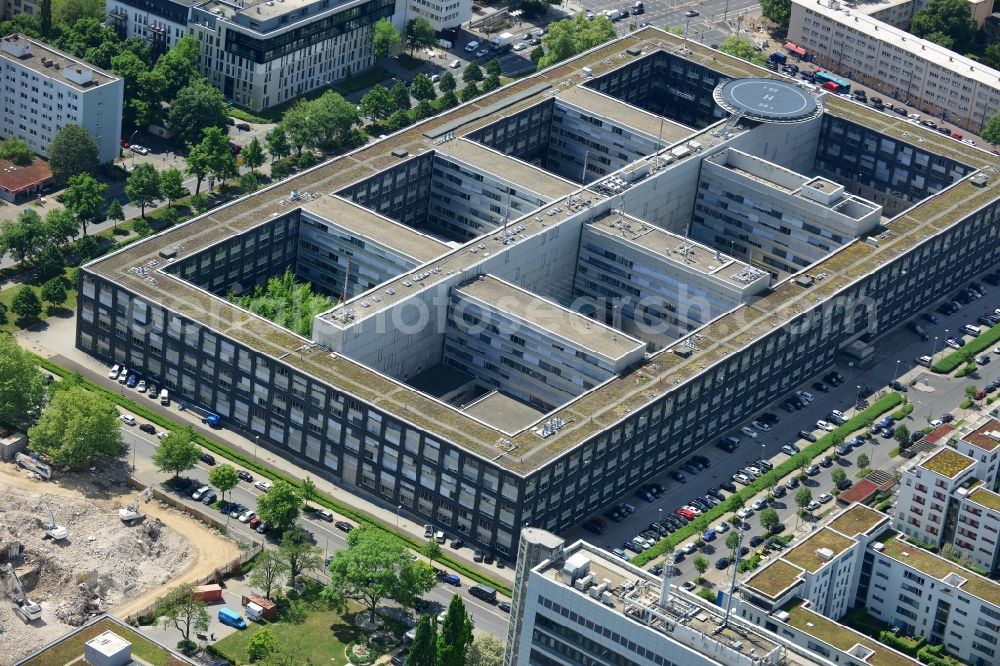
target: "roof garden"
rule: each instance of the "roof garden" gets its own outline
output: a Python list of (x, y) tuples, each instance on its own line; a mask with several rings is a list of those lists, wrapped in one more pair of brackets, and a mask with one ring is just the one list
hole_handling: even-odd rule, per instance
[(962, 591), (975, 596), (996, 606), (1000, 606), (1000, 584), (989, 580), (953, 562), (900, 539), (896, 534), (890, 533), (889, 537), (881, 541), (883, 547), (880, 553), (942, 582), (952, 574), (962, 580), (957, 586)]
[[(834, 559), (857, 542), (852, 539), (848, 538), (828, 528), (822, 528), (813, 534), (797, 546), (786, 552), (781, 558), (813, 574), (826, 564)], [(818, 553), (822, 550), (828, 550), (832, 552), (832, 556), (827, 559)]]
[(987, 508), (1000, 511), (1000, 495), (985, 488), (979, 488), (972, 492), (968, 498), (970, 500)]
[(787, 590), (797, 583), (802, 572), (800, 568), (779, 559), (772, 562), (744, 582), (744, 586), (771, 599), (777, 599)]
[(948, 478), (954, 478), (974, 464), (973, 460), (959, 453), (948, 448), (944, 448), (918, 465), (923, 468)]
[(876, 526), (889, 520), (885, 514), (865, 506), (856, 505), (843, 512), (831, 521), (827, 526), (848, 537), (853, 537), (859, 534), (866, 534)]
[(182, 658), (167, 648), (144, 637), (116, 619), (106, 616), (105, 617), (74, 631), (38, 652), (22, 663), (22, 666), (59, 666), (72, 663), (81, 663), (85, 644), (93, 638), (108, 630), (131, 643), (133, 659), (138, 657), (145, 663), (155, 666), (189, 666), (192, 662)]
[(890, 648), (864, 635), (801, 606), (803, 601), (799, 600), (784, 609), (788, 613), (787, 624), (817, 639), (845, 652), (858, 645), (872, 652), (866, 661), (873, 666), (914, 666), (920, 662)]

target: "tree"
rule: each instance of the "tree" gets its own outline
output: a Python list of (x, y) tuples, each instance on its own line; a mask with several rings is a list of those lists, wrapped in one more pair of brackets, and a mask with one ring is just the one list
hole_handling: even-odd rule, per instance
[(362, 97), (360, 102), (361, 112), (363, 115), (375, 121), (379, 121), (388, 117), (397, 110), (393, 97), (386, 88), (381, 85), (377, 85), (372, 88)]
[(437, 636), (436, 619), (430, 615), (426, 614), (421, 616), (418, 622), (413, 642), (404, 662), (405, 666), (435, 666), (437, 658)]
[(289, 155), (291, 151), (291, 147), (288, 142), (288, 138), (282, 126), (278, 125), (264, 136), (268, 152), (271, 156), (272, 162), (276, 159), (280, 159)]
[(699, 574), (699, 579), (704, 576), (708, 569), (710, 564), (708, 560), (704, 557), (699, 555), (694, 558), (693, 563), (695, 568)]
[(310, 112), (309, 103), (305, 100), (300, 100), (283, 114), (281, 126), (285, 128), (291, 144), (296, 150), (300, 156), (304, 147), (315, 145), (315, 138), (317, 134)]
[(797, 506), (802, 510), (804, 510), (811, 503), (813, 499), (811, 490), (808, 487), (802, 486), (797, 491), (794, 498)]
[(0, 146), (0, 158), (19, 166), (28, 166), (33, 162), (34, 154), (30, 147), (23, 140), (12, 138), (5, 141)]
[(421, 101), (430, 101), (435, 99), (437, 95), (434, 85), (430, 78), (425, 74), (417, 74), (414, 78), (411, 88), (411, 93), (414, 98)]
[(141, 237), (145, 237), (152, 234), (152, 228), (144, 218), (140, 218), (133, 221), (133, 230)]
[(477, 63), (474, 61), (471, 62), (464, 68), (462, 78), (464, 83), (475, 83), (483, 80), (484, 76), (481, 69)]
[(49, 37), (52, 30), (52, 5), (51, 0), (41, 0), (39, 7), (40, 14), (39, 19), (40, 30), (43, 37)]
[(971, 384), (964, 387), (964, 393), (967, 399), (974, 400), (977, 392), (977, 387)]
[(145, 210), (147, 206), (163, 197), (159, 173), (151, 163), (142, 163), (137, 166), (128, 177), (125, 189), (125, 194), (132, 202), (141, 205), (141, 217), (145, 218)]
[(605, 15), (600, 15), (589, 21), (582, 12), (576, 16), (549, 24), (549, 32), (542, 38), (546, 53), (538, 60), (538, 68), (542, 69), (614, 39), (616, 35), (613, 23)]
[[(201, 78), (198, 72), (199, 50), (197, 40), (191, 35), (187, 35), (175, 41), (173, 46), (158, 59), (154, 68), (154, 72), (163, 79), (162, 99), (169, 100), (176, 99), (180, 91), (191, 84), (197, 78)], [(199, 133), (190, 136), (198, 137)]]
[(718, 46), (718, 50), (761, 66), (766, 66), (767, 62), (767, 56), (763, 53), (756, 50), (753, 42), (748, 37), (733, 34), (726, 37)]
[(171, 167), (160, 173), (160, 188), (163, 197), (167, 199), (168, 205), (172, 205), (173, 201), (181, 198), (189, 193), (187, 189), (183, 184), (184, 177), (182, 172), (178, 168)]
[(210, 167), (211, 157), (206, 146), (202, 143), (193, 146), (189, 145), (189, 151), (188, 155), (185, 159), (186, 165), (186, 173), (196, 178), (196, 195), (200, 194), (200, 187), (204, 179), (210, 172)]
[(763, 16), (773, 22), (781, 29), (787, 31), (790, 17), (791, 0), (761, 0), (760, 4)]
[(864, 470), (869, 468), (870, 464), (870, 459), (867, 454), (862, 453), (858, 457), (856, 462), (859, 469)]
[(361, 526), (351, 531), (347, 536), (347, 548), (336, 552), (329, 565), (330, 582), (323, 592), (323, 596), (332, 607), (340, 612), (346, 610), (348, 600), (358, 601), (367, 609), (372, 620), (382, 599), (391, 598), (405, 606), (412, 607), (414, 600), (434, 587), (435, 581), (433, 568), (425, 563), (411, 560), (402, 542), (393, 535), (375, 527)]
[(389, 19), (381, 19), (375, 23), (373, 31), (373, 41), (374, 53), (376, 58), (381, 58), (385, 57), (399, 48), (401, 41), (401, 37), (399, 32)]
[(96, 240), (90, 236), (84, 236), (77, 241), (74, 246), (81, 258), (89, 259), (98, 256), (99, 252), (99, 247)]
[(504, 645), (497, 638), (490, 634), (482, 634), (475, 637), (467, 653), (465, 666), (502, 666), (504, 658)]
[(221, 183), (227, 179), (235, 177), (239, 172), (234, 157), (228, 143), (228, 136), (222, 128), (212, 126), (204, 130), (202, 141), (200, 145), (207, 157), (207, 164), (209, 172)]
[(733, 531), (727, 536), (726, 541), (726, 546), (729, 551), (735, 554), (740, 544), (740, 533)]
[(491, 74), (486, 77), (482, 83), (482, 92), (485, 94), (493, 91), (501, 87), (502, 84), (498, 76), (497, 76)]
[(457, 83), (452, 72), (446, 72), (441, 75), (438, 85), (439, 90), (443, 93), (454, 92), (457, 87)]
[(72, 386), (55, 393), (36, 425), (30, 428), (28, 434), (31, 449), (48, 455), (55, 464), (76, 469), (89, 466), (95, 458), (117, 458), (123, 450), (118, 412), (112, 403), (101, 395), (78, 386)]
[(411, 56), (416, 49), (423, 48), (428, 48), (434, 46), (436, 42), (436, 31), (428, 20), (422, 16), (415, 19), (410, 20), (406, 28), (406, 41), (409, 48)]
[(260, 178), (256, 172), (248, 172), (241, 175), (239, 179), (239, 186), (242, 193), (246, 194), (250, 194), (258, 190), (260, 186)]
[(981, 132), (981, 137), (993, 145), (1000, 144), (1000, 112), (992, 116)]
[(58, 247), (65, 244), (79, 233), (80, 227), (78, 221), (71, 212), (65, 209), (53, 209), (48, 212), (45, 218), (42, 233), (48, 244)]
[(910, 442), (911, 433), (905, 424), (898, 424), (895, 428), (893, 436), (896, 441), (902, 445), (911, 443)]
[(973, 47), (976, 39), (976, 25), (972, 18), (971, 5), (964, 0), (932, 0), (927, 6), (914, 14), (910, 26), (910, 32), (916, 36), (924, 38), (961, 53), (965, 53)]
[(305, 335), (309, 334), (312, 319), (315, 315), (332, 307), (332, 302), (329, 297), (319, 293), (313, 293), (311, 284), (297, 282), (291, 270), (287, 270), (282, 276), (269, 279), (265, 286), (257, 286), (253, 293), (236, 299), (240, 306), (282, 326)]
[(65, 302), (68, 296), (67, 290), (64, 279), (60, 276), (51, 278), (42, 285), (41, 292), (42, 300), (48, 302), (53, 307), (58, 306)]
[(189, 85), (180, 90), (176, 98), (172, 101), (167, 120), (167, 128), (178, 137), (198, 137), (203, 135), (205, 129), (212, 127), (225, 128), (227, 123), (226, 105), (223, 93), (216, 87), (208, 83), (204, 78), (198, 77)]
[(437, 639), (437, 666), (465, 666), (466, 655), (473, 639), (472, 624), (470, 620), (462, 598), (457, 594), (452, 597)]
[(28, 352), (21, 348), (10, 334), (0, 333), (0, 423), (13, 424), (22, 418), (29, 410), (37, 408), (42, 404), (45, 394), (45, 381), (35, 362)]
[(9, 220), (0, 224), (0, 252), (9, 253), (14, 260), (22, 264), (38, 255), (44, 247), (46, 239), (47, 231), (38, 213), (30, 208), (22, 211), (15, 220)]
[(488, 76), (489, 75), (495, 76), (499, 78), (502, 73), (502, 66), (500, 60), (495, 57), (488, 62), (487, 63), (485, 68)]
[(407, 88), (402, 82), (397, 82), (389, 91), (397, 110), (405, 110), (411, 108), (411, 102), (409, 90)]
[(533, 48), (529, 55), (531, 62), (537, 66), (540, 61), (544, 56), (545, 52), (543, 47), (539, 45)]
[(846, 479), (847, 475), (843, 468), (838, 467), (832, 471), (831, 476), (832, 480), (836, 486), (838, 485)]
[(0, 302), (0, 326), (8, 323), (9, 319), (7, 314), (8, 310), (6, 305)]
[(210, 469), (208, 477), (209, 483), (218, 488), (222, 495), (223, 501), (228, 492), (235, 488), (239, 480), (236, 469), (232, 465), (226, 464), (222, 464)]
[(300, 526), (294, 526), (286, 531), (282, 536), (279, 553), (288, 570), (289, 585), (293, 587), (298, 576), (302, 574), (321, 569), (323, 564), (323, 558), (322, 551), (311, 543), (310, 534)]
[(308, 103), (308, 111), (311, 116), (311, 122), (317, 137), (319, 145), (328, 146), (340, 145), (348, 139), (354, 127), (360, 123), (360, 117), (355, 104), (349, 102), (341, 95), (329, 89), (320, 97)]
[(184, 641), (190, 641), (191, 631), (206, 631), (209, 625), (210, 617), (203, 602), (192, 598), (192, 584), (185, 584), (175, 588), (166, 604), (159, 609), (161, 614), (160, 619), (162, 625), (166, 630), (172, 626), (182, 633)]
[(427, 541), (422, 550), (424, 555), (433, 563), (440, 559), (443, 553), (439, 543), (432, 537)]
[(780, 523), (780, 518), (778, 512), (774, 509), (769, 507), (762, 510), (759, 515), (759, 521), (762, 527), (768, 532)]
[(257, 515), (273, 529), (282, 532), (293, 525), (300, 512), (301, 504), (301, 498), (291, 484), (283, 480), (278, 480), (268, 493), (257, 499)]
[(467, 102), (471, 101), (480, 95), (481, 93), (476, 83), (470, 83), (464, 87), (461, 92), (461, 102)]
[(262, 144), (256, 136), (242, 149), (240, 154), (243, 164), (253, 173), (264, 164), (266, 158)]
[(114, 229), (117, 229), (117, 223), (126, 219), (120, 201), (117, 199), (113, 199), (108, 206), (105, 215), (106, 219), (114, 221)]
[(75, 217), (83, 231), (86, 236), (88, 223), (95, 223), (101, 220), (101, 211), (104, 204), (107, 185), (99, 182), (91, 175), (86, 173), (72, 175), (68, 180), (67, 188), (63, 196), (63, 202), (67, 210)]
[(183, 429), (172, 432), (158, 444), (153, 456), (153, 463), (162, 472), (173, 472), (176, 479), (181, 472), (194, 468), (197, 463), (201, 454), (199, 447), (194, 443), (194, 432), (192, 426), (188, 426)]
[(273, 589), (278, 585), (278, 581), (288, 572), (288, 567), (281, 555), (275, 550), (269, 550), (265, 549), (255, 558), (253, 567), (251, 571), (249, 581), (251, 586), (262, 591), (265, 597), (269, 600)]
[(67, 124), (58, 131), (49, 145), (47, 152), (49, 156), (49, 167), (56, 183), (65, 185), (72, 176), (92, 172), (99, 166), (98, 153), (98, 147), (87, 131), (78, 125)]
[(98, 0), (60, 0), (53, 9), (53, 13), (60, 23), (66, 26), (73, 26), (82, 20), (87, 19), (94, 21), (99, 18), (103, 18), (103, 11), (104, 5)]
[(276, 638), (272, 632), (267, 629), (263, 629), (252, 636), (247, 646), (247, 653), (249, 658), (252, 663), (258, 663), (265, 660), (278, 650), (278, 643)]
[(27, 321), (39, 319), (42, 309), (42, 304), (33, 288), (27, 285), (23, 285), (16, 293), (11, 305), (11, 310), (22, 319)]
[(317, 494), (317, 488), (315, 483), (310, 476), (306, 476), (301, 483), (299, 489), (300, 496), (302, 497), (303, 502), (307, 503), (313, 500)]

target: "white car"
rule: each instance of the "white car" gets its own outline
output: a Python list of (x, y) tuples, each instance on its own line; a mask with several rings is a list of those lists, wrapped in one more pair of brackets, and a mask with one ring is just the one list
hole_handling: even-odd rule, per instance
[(251, 510), (247, 510), (239, 516), (238, 520), (242, 523), (247, 523), (255, 517), (256, 515), (255, 511)]
[(771, 428), (768, 424), (758, 420), (754, 420), (751, 424), (755, 428), (762, 431), (766, 432), (771, 430)]
[(730, 529), (730, 525), (726, 522), (721, 522), (713, 528), (718, 534), (722, 534), (726, 533)]
[(740, 430), (744, 434), (752, 439), (756, 439), (758, 436), (757, 432), (747, 426), (743, 426)]
[(145, 380), (140, 380), (138, 383), (137, 387), (137, 391), (141, 393), (143, 393), (146, 391), (147, 387)]
[(527, 44), (524, 42), (518, 42), (518, 43), (514, 45), (513, 50), (515, 51), (519, 51), (523, 50), (527, 48)]
[(999, 346), (994, 349), (994, 353), (1000, 355), (1000, 346)]
[(263, 492), (267, 492), (271, 489), (273, 485), (271, 481), (263, 479), (254, 484), (255, 487)]
[(200, 500), (206, 493), (210, 491), (210, 487), (207, 485), (203, 485), (197, 489), (192, 493), (191, 498), (195, 500)]
[(800, 391), (796, 393), (801, 399), (808, 403), (810, 403), (814, 400), (814, 396), (810, 393), (806, 391)]
[(832, 416), (833, 416), (844, 421), (848, 420), (844, 413), (839, 410), (832, 410), (831, 412)]
[(453, 69), (457, 69), (461, 67), (461, 61), (458, 59), (454, 59), (449, 65), (449, 67)]
[(117, 380), (120, 384), (124, 384), (127, 380), (129, 373), (128, 369), (123, 366)]
[(832, 496), (828, 493), (821, 493), (818, 497), (818, 501), (822, 504), (828, 503), (832, 500)]
[(161, 440), (162, 440), (169, 436), (170, 432), (168, 431), (161, 431), (157, 433), (156, 437)]
[(751, 508), (755, 511), (760, 511), (765, 508), (767, 505), (764, 499), (757, 499), (752, 503)]
[(743, 485), (749, 485), (751, 481), (749, 477), (741, 473), (737, 473), (732, 476), (733, 481), (739, 483)]
[(130, 148), (132, 152), (142, 155), (146, 155), (149, 154), (150, 150), (143, 146), (136, 144), (131, 144)]
[(154, 385), (150, 385), (149, 390), (148, 388), (147, 394), (149, 398), (154, 399), (158, 398), (159, 394), (159, 388)]
[(968, 139), (962, 139), (962, 142), (968, 145), (972, 146), (976, 146), (976, 142), (974, 140)]
[(120, 420), (127, 425), (131, 426), (135, 426), (136, 424), (135, 418), (128, 414), (120, 414)]
[(703, 511), (695, 506), (688, 505), (681, 508), (691, 512), (698, 516), (702, 515)]
[(821, 506), (816, 500), (813, 500), (809, 502), (810, 503), (806, 506), (806, 510), (811, 512), (816, 510), (817, 509)]
[(935, 419), (930, 421), (929, 425), (932, 427), (936, 428), (942, 425), (943, 421), (940, 419)]
[(465, 51), (471, 53), (476, 51), (479, 47), (480, 43), (474, 40), (469, 42), (465, 47)]
[(835, 429), (833, 425), (828, 422), (824, 420), (818, 420), (816, 423), (817, 428), (827, 431), (832, 431)]
[(746, 467), (743, 469), (744, 473), (754, 479), (758, 478), (764, 473), (760, 468), (751, 465)]
[(682, 547), (682, 550), (685, 554), (690, 555), (696, 551), (696, 547), (693, 542), (689, 542)]
[(748, 507), (743, 508), (737, 511), (736, 515), (743, 520), (746, 520), (754, 514), (754, 510)]
[(110, 379), (117, 379), (118, 376), (121, 370), (121, 365), (115, 364), (109, 372), (108, 377)]

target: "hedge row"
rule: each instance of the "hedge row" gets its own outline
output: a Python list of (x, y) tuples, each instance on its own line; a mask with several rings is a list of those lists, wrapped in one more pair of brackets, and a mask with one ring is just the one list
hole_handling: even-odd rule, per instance
[(914, 405), (908, 402), (899, 409), (895, 411), (891, 414), (892, 418), (897, 421), (901, 420), (913, 412)]
[(903, 396), (898, 393), (890, 393), (874, 403), (831, 432), (824, 435), (797, 454), (791, 457), (731, 496), (726, 501), (704, 513), (694, 521), (661, 540), (649, 549), (632, 557), (630, 562), (636, 566), (642, 566), (665, 553), (670, 552), (681, 543), (701, 535), (717, 520), (747, 504), (754, 496), (776, 484), (783, 478), (801, 468), (804, 463), (814, 459), (844, 440), (850, 433), (869, 427), (882, 415), (902, 402)]
[[(283, 480), (298, 488), (300, 480), (281, 474), (261, 465), (252, 459), (196, 432), (195, 442), (209, 451), (273, 481)], [(415, 551), (422, 552), (425, 544), (416, 538), (395, 532), (373, 517), (318, 493), (311, 502), (323, 506), (346, 518), (352, 519), (359, 524), (365, 524), (394, 535)], [(126, 397), (81, 378), (85, 387), (99, 393), (115, 404), (167, 430), (175, 431), (184, 427), (137, 403)], [(444, 554), (438, 559), (449, 568), (473, 580), (490, 586), (506, 596), (511, 597), (510, 587), (479, 572)], [(65, 379), (72, 373), (44, 358), (35, 355), (36, 364)]]
[(954, 351), (936, 362), (931, 367), (932, 372), (943, 374), (949, 374), (972, 357), (989, 348), (1000, 341), (1000, 323), (967, 343), (959, 350)]

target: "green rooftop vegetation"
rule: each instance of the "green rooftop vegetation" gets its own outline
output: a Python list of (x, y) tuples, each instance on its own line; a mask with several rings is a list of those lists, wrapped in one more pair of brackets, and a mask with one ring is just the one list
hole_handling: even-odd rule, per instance
[[(784, 554), (783, 559), (813, 574), (827, 563), (855, 544), (855, 540), (842, 536), (827, 528), (823, 528), (812, 535), (804, 541)], [(825, 559), (816, 552), (823, 549), (832, 550), (833, 556), (829, 559)]]
[(973, 460), (957, 452), (947, 448), (944, 448), (937, 453), (920, 464), (923, 468), (949, 478), (953, 478), (974, 464)]
[(828, 524), (829, 527), (851, 538), (860, 533), (865, 533), (887, 518), (884, 514), (862, 505), (855, 504)]
[(782, 592), (788, 589), (798, 580), (803, 570), (779, 559), (762, 569), (746, 581), (746, 586), (770, 598), (775, 599)]
[(182, 666), (187, 663), (175, 657), (167, 650), (130, 629), (110, 619), (105, 619), (82, 629), (70, 637), (55, 644), (30, 660), (24, 662), (24, 666), (60, 666), (81, 658), (84, 652), (84, 645), (93, 638), (107, 631), (111, 631), (132, 644), (132, 654), (155, 666)]
[(967, 581), (959, 587), (962, 591), (978, 597), (995, 605), (1000, 605), (1000, 584), (989, 580), (957, 564), (914, 545), (901, 540), (897, 535), (882, 541), (884, 547), (882, 553), (916, 570), (940, 580), (953, 573)]
[(868, 661), (872, 666), (915, 666), (921, 662), (895, 651), (849, 628), (802, 607), (800, 601), (784, 608), (789, 615), (787, 623), (805, 633), (842, 651), (850, 650), (854, 645), (859, 644), (873, 651)]

